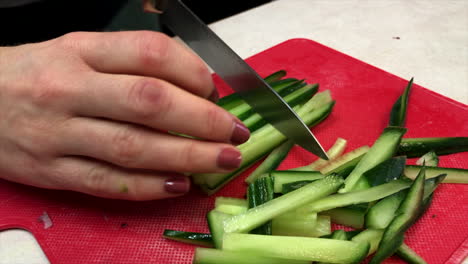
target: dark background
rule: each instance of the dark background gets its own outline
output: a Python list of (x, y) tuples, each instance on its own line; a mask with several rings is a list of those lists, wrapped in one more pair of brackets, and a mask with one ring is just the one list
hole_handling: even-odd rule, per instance
[[(43, 1), (23, 6), (10, 8), (0, 8), (0, 45), (13, 45), (32, 42), (36, 42), (51, 39), (72, 31), (108, 31), (150, 29), (171, 34), (159, 25), (157, 14), (143, 13), (141, 6), (142, 0), (82, 0), (78, 1), (62, 0), (43, 0)], [(188, 6), (207, 24), (268, 2), (270, 0), (239, 0), (231, 1), (209, 0), (185, 0), (184, 3)]]

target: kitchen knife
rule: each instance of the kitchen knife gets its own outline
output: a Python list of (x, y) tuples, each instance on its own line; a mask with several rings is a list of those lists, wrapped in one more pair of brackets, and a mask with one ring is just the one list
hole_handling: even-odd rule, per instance
[(301, 147), (323, 159), (328, 160), (328, 156), (318, 141), (309, 129), (285, 101), (241, 58), (218, 36), (191, 11), (188, 7), (183, 4), (181, 0), (145, 0), (144, 5), (145, 11), (160, 13), (162, 23), (168, 27), (172, 32), (178, 36), (193, 50), (237, 93), (258, 113), (268, 122), (288, 138)]

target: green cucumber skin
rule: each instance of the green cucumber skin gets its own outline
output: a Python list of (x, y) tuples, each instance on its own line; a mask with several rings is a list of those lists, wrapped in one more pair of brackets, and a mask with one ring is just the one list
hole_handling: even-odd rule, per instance
[(413, 83), (413, 78), (411, 78), (411, 79), (401, 95), (394, 104), (391, 111), (390, 117), (389, 126), (398, 126), (403, 127), (405, 124), (407, 108), (410, 90)]
[[(468, 184), (468, 170), (459, 168), (452, 168), (434, 167), (426, 166), (425, 168), (426, 178), (433, 178), (438, 176), (442, 174), (447, 174), (443, 182), (446, 183), (463, 183)], [(408, 178), (414, 179), (422, 167), (418, 165), (407, 165), (405, 169), (404, 173)]]
[(388, 127), (384, 129), (384, 130), (367, 153), (364, 156), (345, 180), (345, 186), (338, 192), (343, 193), (351, 191), (362, 176), (365, 172), (373, 168), (382, 162), (392, 157), (395, 153), (400, 143), (402, 136), (408, 131), (404, 128), (398, 127)]
[(293, 171), (287, 170), (289, 171), (274, 171), (270, 172), (270, 176), (273, 177), (274, 181), (274, 189), (275, 193), (282, 193), (283, 191), (283, 185), (286, 184), (299, 181), (313, 181), (325, 177), (324, 175), (319, 172), (307, 171)]
[(299, 210), (307, 212), (319, 212), (341, 207), (349, 206), (350, 205), (371, 202), (378, 200), (410, 187), (411, 182), (404, 180), (396, 180), (391, 182), (370, 188), (365, 190), (334, 194), (308, 204), (305, 206), (300, 208)]
[(468, 151), (468, 137), (434, 137), (432, 138), (403, 138), (399, 146), (397, 153), (397, 155), (405, 155), (409, 158), (417, 158), (422, 156), (432, 150), (438, 155), (447, 155), (455, 153)]
[(179, 231), (175, 230), (166, 229), (165, 231), (164, 229), (163, 237), (167, 238), (168, 239), (186, 243), (203, 246), (209, 247), (213, 247), (214, 246), (211, 234), (192, 232)]
[(384, 233), (384, 230), (380, 229), (374, 229), (370, 228), (372, 229), (367, 229), (362, 231), (351, 239), (351, 241), (359, 242), (363, 243), (366, 242), (370, 244), (369, 252), (367, 254), (368, 256), (372, 254), (378, 250), (382, 237)]
[(289, 264), (310, 264), (310, 262), (304, 261), (288, 260), (268, 257), (252, 254), (248, 252), (241, 252), (225, 251), (217, 249), (201, 248), (197, 248), (194, 255), (193, 264), (285, 264), (286, 261)]
[[(311, 261), (317, 261), (333, 263), (360, 263), (366, 256), (369, 249), (369, 244), (347, 241), (323, 238), (302, 237), (288, 236), (272, 236), (247, 234), (229, 233), (225, 235), (223, 242), (223, 249), (227, 250), (249, 252), (280, 258)], [(337, 251), (341, 254), (336, 254)]]
[(299, 207), (335, 192), (340, 188), (344, 180), (334, 175), (330, 175), (322, 179), (313, 182), (299, 189), (276, 198), (249, 210), (243, 214), (234, 216), (228, 219), (224, 223), (224, 231), (229, 233), (232, 232), (236, 232), (245, 233), (282, 214), (288, 211), (294, 210)]
[(397, 249), (396, 253), (399, 257), (407, 262), (407, 263), (412, 264), (427, 264), (427, 262), (420, 256), (407, 245), (404, 243)]
[(363, 175), (369, 182), (371, 186), (376, 186), (394, 180), (400, 179), (403, 174), (406, 165), (406, 161), (407, 161), (405, 156), (397, 156), (399, 157), (394, 157), (383, 162), (371, 169), (364, 173)]
[(417, 220), (424, 195), (425, 171), (423, 167), (418, 175), (410, 187), (406, 196), (397, 210), (396, 215), (385, 230), (378, 249), (369, 264), (378, 264), (395, 253), (398, 248), (402, 245), (404, 238), (404, 234), (409, 227)]
[(399, 207), (406, 195), (406, 190), (403, 190), (390, 196), (386, 197), (378, 202), (370, 208), (365, 217), (365, 224), (366, 228), (380, 229), (384, 229), (388, 226), (395, 216), (395, 213)]
[[(265, 177), (257, 179), (253, 184), (249, 184), (247, 193), (249, 209), (259, 206), (273, 199), (274, 197), (273, 182), (271, 177)], [(272, 225), (271, 221), (267, 221), (267, 222), (260, 226), (252, 230), (251, 233), (256, 234), (272, 235)]]
[(287, 72), (284, 70), (279, 70), (277, 71), (272, 73), (264, 78), (265, 82), (269, 83), (270, 85), (273, 82), (281, 80), (281, 79), (287, 75)]

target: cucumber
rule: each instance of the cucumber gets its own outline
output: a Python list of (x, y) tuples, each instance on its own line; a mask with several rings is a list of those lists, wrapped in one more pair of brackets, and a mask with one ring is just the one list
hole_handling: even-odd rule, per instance
[(345, 186), (338, 192), (343, 193), (351, 191), (362, 176), (365, 172), (371, 169), (380, 163), (392, 157), (395, 153), (400, 142), (401, 138), (406, 132), (406, 128), (396, 127), (387, 127), (375, 142), (371, 148), (364, 156), (359, 162), (354, 169), (346, 179), (345, 182)]
[(370, 244), (370, 248), (368, 254), (366, 255), (370, 255), (377, 251), (379, 247), (384, 231), (385, 230), (379, 229), (366, 229), (361, 232), (353, 237), (351, 240), (357, 242), (366, 243), (366, 242)]
[(365, 217), (365, 225), (367, 228), (380, 229), (385, 229), (390, 223), (393, 219), (396, 211), (399, 207), (406, 195), (406, 191), (401, 191), (399, 192), (384, 198), (370, 208)]
[(193, 264), (285, 264), (285, 262), (292, 264), (307, 264), (311, 263), (307, 261), (293, 260), (288, 259), (288, 260), (263, 256), (258, 255), (247, 252), (238, 252), (221, 250), (217, 249), (203, 248), (196, 248), (194, 257)]
[(286, 157), (291, 149), (294, 145), (294, 141), (288, 140), (273, 150), (261, 164), (244, 180), (248, 183), (252, 183), (263, 174), (268, 173), (271, 171), (275, 170)]
[(391, 182), (370, 188), (365, 190), (334, 194), (307, 204), (299, 209), (298, 210), (302, 212), (320, 212), (336, 208), (343, 207), (355, 204), (358, 204), (370, 202), (378, 200), (402, 190), (410, 187), (411, 182), (404, 180), (396, 180)]
[(409, 189), (407, 194), (396, 212), (396, 215), (385, 230), (378, 249), (369, 264), (376, 264), (381, 262), (395, 253), (398, 248), (402, 245), (404, 237), (404, 233), (414, 222), (418, 217), (424, 194), (425, 172), (424, 167), (423, 167)]
[(310, 261), (319, 261), (333, 263), (358, 263), (366, 257), (369, 247), (369, 243), (362, 243), (323, 238), (300, 237), (288, 236), (274, 236), (232, 233), (226, 233), (223, 242), (223, 250), (248, 252), (280, 258)]
[[(253, 138), (255, 133), (251, 135), (250, 140), (238, 147), (242, 154), (243, 159), (240, 168), (234, 171), (227, 173), (210, 173), (206, 174), (202, 173), (192, 175), (194, 182), (200, 186), (204, 192), (205, 192), (209, 195), (214, 193), (230, 181), (268, 153), (278, 145), (286, 140), (285, 136), (275, 129), (270, 124), (261, 129), (266, 129), (261, 133), (265, 133), (267, 135), (262, 135), (262, 140), (256, 140)], [(327, 117), (331, 112), (335, 103), (333, 102), (315, 109), (313, 105), (308, 105), (313, 111), (306, 113), (301, 116), (304, 122), (310, 126), (317, 124)], [(305, 105), (300, 108), (305, 108)]]
[(287, 72), (284, 70), (279, 70), (269, 75), (264, 78), (265, 82), (270, 83), (281, 80), (282, 78), (286, 76)]
[(222, 246), (224, 231), (223, 224), (225, 220), (231, 218), (232, 216), (228, 214), (225, 214), (215, 210), (211, 210), (207, 215), (207, 220), (209, 228), (215, 248), (222, 248)]
[(165, 229), (163, 235), (164, 238), (180, 242), (196, 245), (208, 247), (212, 247), (214, 246), (211, 234), (192, 232), (179, 231), (167, 229)]
[(394, 104), (391, 111), (390, 117), (389, 126), (398, 126), (403, 127), (405, 123), (409, 94), (411, 87), (413, 83), (413, 78), (411, 78), (403, 93), (397, 100)]
[(364, 173), (363, 175), (368, 181), (371, 186), (375, 186), (395, 180), (400, 179), (403, 174), (406, 164), (406, 156), (398, 156), (400, 157), (395, 157), (387, 160), (381, 163), (380, 164)]
[(430, 151), (434, 151), (438, 156), (468, 151), (468, 137), (432, 137), (430, 138), (406, 138), (402, 139), (397, 152), (397, 155), (405, 155), (409, 158), (415, 158), (420, 157), (426, 153)]
[(416, 162), (417, 165), (434, 166), (434, 167), (438, 166), (439, 160), (438, 156), (437, 155), (434, 151), (431, 151), (425, 154), (419, 159)]
[(279, 193), (283, 192), (283, 185), (289, 183), (300, 181), (313, 181), (315, 180), (324, 178), (325, 176), (319, 172), (309, 171), (310, 172), (304, 171), (274, 171), (270, 173), (270, 175), (274, 180), (274, 191), (275, 193)]
[(364, 227), (364, 218), (366, 214), (366, 210), (361, 208), (356, 208), (342, 207), (340, 208), (336, 208), (320, 212), (321, 215), (326, 215), (330, 217), (332, 222), (334, 223), (343, 225), (355, 228), (360, 229)]
[[(335, 230), (331, 235), (330, 239), (341, 240), (348, 240), (346, 232), (343, 230)], [(317, 264), (327, 264), (329, 263), (321, 262), (319, 263)]]
[[(247, 194), (248, 199), (249, 209), (254, 208), (272, 200), (274, 196), (273, 187), (273, 182), (271, 177), (265, 177), (257, 179), (254, 183), (249, 184)], [(272, 231), (271, 230), (271, 220), (252, 230), (251, 233), (256, 234), (260, 234), (271, 235)]]
[(295, 190), (301, 188), (306, 185), (314, 181), (315, 180), (305, 180), (301, 181), (297, 181), (289, 183), (283, 184), (281, 192), (283, 194), (285, 194)]
[[(425, 170), (427, 178), (431, 178), (439, 176), (441, 174), (447, 174), (443, 182), (446, 183), (461, 183), (468, 184), (468, 170), (459, 168), (452, 168), (434, 167), (426, 166)], [(404, 172), (405, 176), (409, 178), (414, 179), (417, 175), (420, 170), (421, 170), (422, 166), (416, 165), (407, 165)]]
[(427, 262), (420, 256), (407, 245), (404, 243), (397, 249), (396, 253), (399, 257), (407, 262), (407, 263), (412, 264), (427, 264)]
[(295, 236), (314, 237), (318, 237), (332, 233), (331, 232), (331, 221), (330, 217), (322, 215), (318, 217), (316, 213), (306, 215), (302, 215), (294, 214), (296, 217), (289, 216), (285, 217), (280, 216), (273, 219), (272, 222), (272, 234), (278, 236)]
[(243, 199), (227, 197), (216, 197), (215, 202), (215, 210), (226, 214), (235, 215), (243, 213), (247, 211), (248, 209), (248, 204), (247, 200)]
[(337, 139), (331, 148), (327, 151), (327, 155), (329, 158), (329, 160), (325, 160), (320, 158), (313, 162), (305, 166), (300, 167), (291, 169), (291, 170), (298, 171), (317, 171), (321, 169), (327, 165), (342, 154), (346, 148), (347, 142), (345, 139), (341, 138), (337, 138)]
[(228, 233), (235, 232), (247, 232), (257, 227), (279, 215), (295, 209), (308, 203), (326, 196), (337, 191), (340, 186), (342, 185), (343, 181), (340, 177), (334, 175), (330, 175), (322, 179), (313, 182), (301, 188), (287, 194), (281, 196), (254, 208), (248, 210), (246, 213), (234, 216), (224, 221), (224, 231)]
[(370, 148), (367, 146), (363, 146), (361, 147), (356, 149), (352, 151), (348, 152), (332, 161), (325, 166), (319, 171), (323, 174), (326, 174), (337, 173), (341, 175), (343, 171), (348, 170), (349, 170), (349, 168), (353, 169), (364, 155)]

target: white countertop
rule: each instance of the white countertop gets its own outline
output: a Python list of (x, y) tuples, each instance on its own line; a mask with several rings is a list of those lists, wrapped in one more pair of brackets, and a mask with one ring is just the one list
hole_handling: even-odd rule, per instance
[[(468, 104), (468, 0), (390, 0), (386, 1), (364, 0), (278, 0), (212, 24), (211, 28), (229, 45), (244, 58), (248, 57), (261, 51), (291, 38), (308, 38), (330, 47), (406, 79), (414, 77), (416, 83), (460, 102)], [(0, 231), (0, 264), (42, 264), (49, 263), (30, 233), (19, 230)]]

